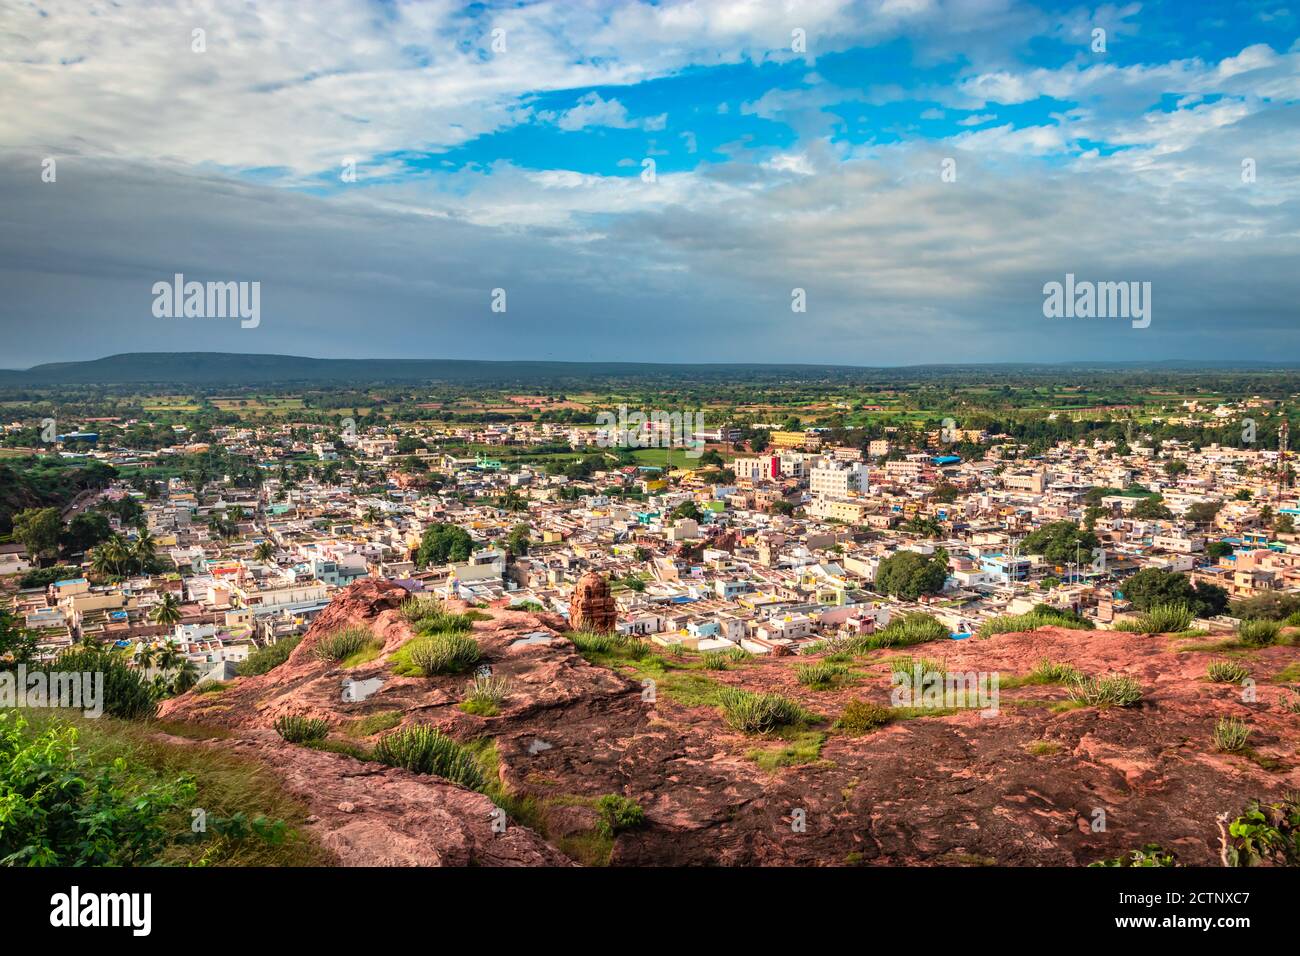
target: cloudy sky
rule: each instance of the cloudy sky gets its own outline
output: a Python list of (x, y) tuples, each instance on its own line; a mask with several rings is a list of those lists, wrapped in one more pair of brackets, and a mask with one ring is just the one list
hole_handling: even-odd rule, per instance
[[(204, 350), (323, 356), (675, 361), (799, 361), (847, 364), (1196, 358), (1300, 361), (1300, 0), (1172, 0), (1095, 5), (1003, 0), (635, 0), (483, 3), (323, 1), (0, 0), (0, 368), (131, 351)], [(262, 315), (256, 329), (225, 318), (156, 318), (152, 286), (179, 273), (194, 281), (260, 282)], [(1044, 317), (1044, 285), (1070, 273), (1080, 281), (1151, 282), (1151, 321)], [(802, 289), (807, 311), (792, 311), (793, 289)], [(505, 290), (505, 311), (493, 311), (494, 289)]]

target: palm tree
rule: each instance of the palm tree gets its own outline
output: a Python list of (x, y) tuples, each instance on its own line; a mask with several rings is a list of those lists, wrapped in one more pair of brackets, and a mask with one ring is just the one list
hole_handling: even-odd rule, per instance
[(137, 537), (131, 549), (131, 558), (138, 571), (143, 572), (149, 567), (156, 558), (157, 550), (156, 542), (152, 534), (147, 531), (142, 531)]
[(112, 576), (113, 568), (109, 549), (102, 544), (91, 551), (91, 571), (97, 577), (103, 579)]
[(379, 520), (381, 513), (379, 509), (373, 505), (366, 508), (362, 516), (364, 522), (369, 525), (374, 523)]
[(157, 665), (161, 671), (165, 673), (175, 668), (180, 665), (183, 659), (172, 643), (167, 643), (159, 653), (157, 661)]
[(180, 608), (180, 603), (175, 595), (170, 592), (166, 592), (157, 606), (152, 613), (153, 622), (160, 625), (170, 627), (180, 622), (182, 615)]
[(272, 560), (275, 555), (276, 551), (275, 545), (269, 540), (264, 540), (257, 545), (254, 550), (254, 555), (257, 560), (264, 562)]
[(152, 667), (155, 661), (155, 653), (154, 648), (150, 645), (144, 644), (136, 654), (135, 659), (137, 664), (141, 669), (146, 671)]
[(181, 694), (193, 687), (200, 675), (197, 667), (191, 659), (185, 658), (181, 662), (178, 670), (171, 682), (171, 693), (176, 694)]
[(92, 569), (98, 574), (107, 577), (121, 577), (130, 557), (130, 549), (125, 539), (119, 533), (114, 533), (97, 547), (92, 554)]

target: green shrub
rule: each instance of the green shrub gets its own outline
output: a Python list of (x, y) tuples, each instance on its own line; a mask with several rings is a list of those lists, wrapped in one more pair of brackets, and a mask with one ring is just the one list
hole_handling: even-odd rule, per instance
[(877, 637), (879, 647), (903, 646), (950, 638), (949, 628), (933, 616), (922, 612), (912, 612), (891, 619), (888, 625), (874, 635), (861, 635), (865, 637)]
[(1220, 718), (1216, 724), (1213, 736), (1216, 747), (1226, 752), (1236, 752), (1244, 748), (1252, 731), (1243, 721), (1237, 718)]
[(1166, 604), (1155, 606), (1138, 615), (1134, 619), (1122, 621), (1115, 625), (1115, 630), (1132, 633), (1155, 634), (1178, 633), (1189, 629), (1195, 616), (1191, 608), (1183, 604)]
[(254, 676), (264, 674), (284, 663), (293, 650), (302, 640), (301, 634), (281, 639), (273, 644), (254, 650), (247, 659), (238, 665), (237, 672), (240, 676)]
[(836, 728), (849, 735), (860, 736), (870, 732), (890, 722), (894, 715), (890, 708), (864, 700), (855, 700), (846, 705), (835, 725)]
[(441, 601), (429, 596), (411, 597), (401, 605), (401, 612), (406, 621), (414, 628), (423, 633), (444, 632), (464, 632), (472, 629), (474, 618), (467, 614), (458, 614), (447, 611)]
[(849, 668), (842, 664), (824, 661), (796, 666), (797, 679), (800, 684), (815, 689), (830, 689), (849, 675)]
[(146, 786), (133, 779), (133, 769), (125, 759), (97, 764), (78, 747), (78, 728), (57, 723), (32, 734), (24, 716), (12, 712), (0, 714), (0, 866), (129, 866), (153, 863), (175, 838), (174, 812), (192, 806), (197, 789), (192, 777), (183, 776)]
[(1157, 844), (1147, 844), (1142, 848), (1116, 858), (1101, 860), (1089, 864), (1090, 867), (1173, 867), (1177, 866), (1175, 854), (1165, 850)]
[(1278, 622), (1262, 619), (1244, 620), (1238, 628), (1238, 639), (1244, 643), (1256, 646), (1267, 646), (1275, 643), (1283, 626)]
[(1056, 619), (1062, 622), (1059, 626), (1085, 630), (1091, 630), (1095, 628), (1094, 622), (1072, 609), (1061, 608), (1047, 604), (1041, 603), (1034, 606), (1030, 613)]
[(274, 728), (281, 738), (287, 742), (298, 744), (308, 743), (322, 739), (328, 734), (329, 728), (328, 720), (316, 718), (309, 718), (298, 715), (286, 715), (278, 718), (274, 724)]
[(317, 660), (334, 663), (339, 663), (358, 653), (381, 646), (369, 628), (363, 626), (351, 625), (320, 638), (312, 651)]
[(719, 690), (716, 698), (729, 724), (735, 729), (748, 733), (766, 733), (788, 726), (807, 722), (813, 717), (795, 702), (779, 694), (750, 692), (737, 688), (727, 687)]
[(710, 651), (701, 654), (701, 664), (705, 669), (720, 670), (727, 670), (728, 659), (725, 653), (720, 651)]
[(1278, 802), (1269, 804), (1251, 803), (1244, 814), (1229, 824), (1228, 831), (1232, 841), (1225, 854), (1227, 865), (1235, 867), (1267, 865), (1285, 867), (1300, 867), (1300, 796), (1289, 794)]
[(1238, 662), (1225, 660), (1211, 662), (1207, 669), (1207, 676), (1210, 681), (1221, 683), (1239, 683), (1249, 677), (1249, 672), (1247, 668)]
[(606, 838), (613, 838), (617, 833), (643, 826), (645, 822), (645, 814), (643, 808), (634, 801), (616, 794), (608, 794), (599, 798), (596, 803), (596, 808), (600, 814), (600, 820), (596, 831)]
[(1280, 701), (1284, 710), (1292, 714), (1300, 715), (1300, 695), (1293, 691), (1288, 691), (1288, 696)]
[(39, 671), (48, 675), (53, 672), (103, 674), (102, 701), (104, 715), (131, 720), (144, 720), (156, 716), (158, 704), (153, 686), (139, 669), (128, 667), (122, 654), (96, 649), (75, 648), (67, 650), (60, 654), (53, 663), (39, 668), (31, 664), (27, 665), (29, 675)]
[(477, 640), (463, 633), (447, 632), (414, 639), (406, 647), (406, 658), (422, 675), (427, 677), (440, 674), (461, 673), (476, 665), (482, 657)]
[(604, 633), (588, 631), (570, 631), (567, 636), (581, 654), (611, 654), (618, 650), (623, 643), (622, 639), (617, 635), (610, 633)]
[(733, 663), (743, 663), (751, 659), (753, 655), (738, 645), (723, 652), (727, 660)]
[(506, 678), (487, 675), (476, 675), (466, 686), (466, 695), (460, 706), (463, 711), (481, 716), (494, 716), (499, 713), (500, 707), (509, 694), (509, 682)]
[(1091, 621), (1070, 612), (1039, 605), (1032, 612), (1020, 615), (999, 615), (987, 620), (980, 625), (977, 636), (983, 640), (999, 634), (1027, 632), (1046, 627), (1062, 627), (1076, 629), (1092, 629), (1093, 625)]
[(374, 749), (374, 758), (385, 765), (403, 768), (416, 773), (435, 775), (474, 790), (482, 790), (487, 784), (478, 762), (471, 751), (429, 725), (417, 724), (402, 728), (380, 738)]
[(1058, 663), (1043, 657), (1037, 664), (1029, 676), (1029, 682), (1044, 684), (1070, 684), (1082, 679), (1085, 675), (1072, 665), (1064, 663)]
[(1140, 684), (1128, 676), (1117, 674), (1111, 674), (1100, 678), (1088, 677), (1081, 677), (1074, 680), (1071, 685), (1070, 694), (1071, 699), (1091, 706), (1104, 707), (1108, 706), (1127, 707), (1136, 706), (1142, 699), (1142, 690)]
[(946, 673), (946, 662), (925, 658), (916, 658), (909, 656), (891, 658), (888, 662), (892, 674), (905, 674), (912, 677), (919, 666), (922, 676), (922, 681), (929, 681), (935, 679), (929, 675), (937, 675), (941, 679)]

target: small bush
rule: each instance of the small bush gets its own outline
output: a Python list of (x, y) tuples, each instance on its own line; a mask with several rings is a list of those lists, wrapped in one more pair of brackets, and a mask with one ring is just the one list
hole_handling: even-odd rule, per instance
[(1227, 866), (1238, 867), (1267, 865), (1283, 867), (1300, 867), (1300, 795), (1288, 794), (1276, 803), (1264, 804), (1254, 800), (1249, 804), (1244, 814), (1232, 822), (1227, 829), (1233, 841), (1224, 855)]
[(406, 621), (414, 628), (425, 633), (449, 631), (462, 632), (471, 630), (474, 618), (467, 614), (458, 614), (447, 611), (442, 602), (431, 596), (419, 596), (410, 598), (401, 605), (401, 612)]
[(989, 619), (982, 623), (977, 633), (978, 638), (984, 639), (1004, 633), (1016, 633), (1030, 631), (1046, 627), (1058, 627), (1089, 630), (1093, 628), (1092, 622), (1072, 612), (1051, 608), (1040, 604), (1032, 612), (1020, 615), (1000, 615)]
[(314, 649), (314, 655), (319, 660), (334, 663), (339, 663), (357, 653), (379, 646), (379, 643), (368, 627), (351, 625), (324, 636), (318, 641)]
[(720, 670), (727, 670), (728, 659), (725, 653), (720, 651), (710, 651), (701, 654), (701, 664), (705, 669)]
[(1239, 683), (1249, 676), (1249, 670), (1238, 662), (1225, 660), (1211, 662), (1207, 669), (1207, 676), (1210, 681), (1221, 683)]
[(849, 670), (845, 665), (824, 661), (796, 666), (797, 679), (800, 684), (815, 689), (829, 689), (848, 676)]
[(280, 639), (276, 643), (254, 650), (247, 659), (238, 665), (237, 672), (240, 676), (254, 676), (267, 673), (285, 662), (293, 650), (302, 640), (301, 634)]
[(510, 683), (506, 678), (487, 675), (476, 675), (466, 686), (466, 695), (460, 707), (463, 711), (481, 716), (495, 716), (508, 695)]
[(924, 658), (916, 658), (909, 656), (903, 656), (890, 659), (889, 663), (891, 674), (905, 674), (912, 677), (919, 666), (922, 676), (922, 681), (929, 681), (935, 679), (929, 675), (936, 675), (941, 679), (946, 673), (946, 666), (945, 662)]
[(1189, 630), (1195, 616), (1193, 610), (1184, 604), (1166, 604), (1153, 607), (1133, 619), (1120, 622), (1115, 626), (1115, 630), (1133, 633), (1156, 634), (1178, 633)]
[(1243, 621), (1238, 630), (1238, 639), (1247, 644), (1254, 646), (1265, 646), (1275, 644), (1282, 628), (1279, 622), (1261, 619)]
[(1289, 713), (1300, 715), (1300, 695), (1293, 691), (1288, 691), (1288, 696), (1282, 699), (1281, 702), (1283, 709)]
[(835, 725), (836, 729), (853, 736), (861, 736), (887, 724), (894, 718), (891, 708), (863, 700), (855, 700), (846, 705)]
[(486, 784), (484, 775), (472, 753), (453, 739), (428, 725), (418, 724), (400, 729), (379, 739), (374, 750), (374, 759), (389, 766), (400, 767), (419, 774), (432, 774), (475, 790), (482, 790)]
[(129, 720), (149, 719), (155, 716), (158, 705), (152, 685), (140, 670), (128, 666), (123, 659), (123, 655), (97, 649), (73, 649), (62, 652), (53, 663), (39, 668), (31, 664), (27, 665), (29, 676), (39, 671), (46, 673), (56, 672), (103, 673), (102, 702), (104, 715)]
[(323, 739), (329, 732), (329, 723), (323, 719), (308, 718), (298, 715), (286, 715), (277, 719), (274, 724), (274, 728), (281, 738), (287, 742), (297, 744), (307, 743)]
[(1073, 681), (1070, 691), (1070, 699), (1092, 706), (1104, 707), (1108, 706), (1127, 707), (1136, 706), (1142, 699), (1142, 690), (1140, 684), (1132, 678), (1118, 674), (1112, 674), (1099, 678), (1081, 677)]
[(1165, 850), (1157, 844), (1148, 844), (1139, 850), (1132, 851), (1122, 856), (1093, 862), (1089, 867), (1173, 867), (1177, 866), (1175, 854)]
[(1213, 736), (1216, 746), (1221, 750), (1227, 752), (1236, 752), (1244, 748), (1252, 731), (1243, 721), (1237, 718), (1220, 718), (1216, 724)]
[(723, 652), (729, 662), (736, 663), (743, 663), (751, 659), (753, 655), (738, 645)]
[(949, 628), (932, 615), (919, 612), (913, 612), (892, 619), (888, 625), (875, 635), (863, 635), (863, 637), (875, 637), (879, 640), (878, 647), (903, 646), (950, 638)]
[(603, 836), (611, 838), (618, 833), (643, 826), (645, 822), (645, 814), (643, 808), (634, 801), (616, 794), (608, 794), (599, 798), (596, 803), (596, 808), (600, 814), (600, 821), (596, 830)]
[(623, 642), (616, 634), (587, 631), (572, 631), (567, 636), (581, 654), (611, 654), (618, 650)]
[(450, 632), (414, 639), (408, 646), (406, 653), (407, 659), (422, 675), (427, 677), (440, 674), (461, 673), (476, 665), (482, 657), (477, 640), (465, 634)]
[(784, 727), (807, 722), (813, 716), (791, 700), (775, 693), (757, 693), (727, 686), (718, 691), (717, 699), (729, 724), (735, 729), (748, 733), (767, 733)]
[(1071, 684), (1084, 677), (1083, 673), (1076, 668), (1069, 664), (1054, 662), (1044, 657), (1037, 664), (1029, 676), (1031, 682), (1046, 684)]

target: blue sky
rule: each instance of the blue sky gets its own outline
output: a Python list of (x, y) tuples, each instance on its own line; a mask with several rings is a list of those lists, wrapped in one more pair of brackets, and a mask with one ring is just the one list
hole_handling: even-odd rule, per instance
[[(6, 33), (0, 36), (0, 202), (7, 211), (0, 321), (10, 367), (133, 350), (191, 349), (343, 356), (845, 362), (854, 364), (1095, 359), (1300, 358), (1296, 328), (1300, 85), (1300, 21), (1287, 0), (1089, 4), (966, 0), (873, 0), (452, 3), (325, 0), (315, 4), (5, 2)], [(264, 318), (255, 330), (216, 320), (162, 320), (151, 315), (149, 288), (178, 271), (198, 280), (260, 281)], [(1070, 274), (1097, 281), (1152, 282), (1153, 323), (1045, 319), (1042, 286)], [(493, 289), (508, 292), (507, 312), (491, 312)], [(792, 290), (804, 289), (808, 311), (791, 311)], [(57, 162), (56, 182), (40, 178), (46, 160)]]

